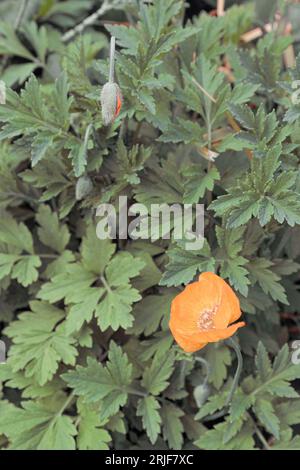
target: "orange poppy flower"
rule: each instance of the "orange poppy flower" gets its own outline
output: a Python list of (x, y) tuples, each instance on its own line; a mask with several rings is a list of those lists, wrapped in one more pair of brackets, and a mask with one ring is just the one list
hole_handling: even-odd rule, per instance
[(222, 278), (211, 272), (207, 272), (200, 275), (198, 281), (187, 286), (183, 292), (176, 296), (172, 303), (171, 310), (170, 329), (178, 345), (186, 352), (190, 353), (201, 349), (209, 343), (214, 342), (228, 338), (234, 334), (239, 328), (245, 326), (245, 322), (232, 323), (239, 319), (241, 315), (239, 300), (234, 292), (231, 288)]

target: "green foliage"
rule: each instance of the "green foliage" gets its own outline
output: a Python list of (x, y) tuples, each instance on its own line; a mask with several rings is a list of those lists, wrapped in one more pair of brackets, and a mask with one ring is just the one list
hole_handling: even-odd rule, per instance
[[(204, 433), (196, 443), (200, 449), (237, 449), (236, 445), (242, 445), (242, 449), (250, 449), (254, 447), (254, 443), (249, 434), (249, 427), (255, 431), (256, 424), (253, 416), (254, 414), (258, 422), (269, 434), (273, 435), (276, 440), (275, 448), (285, 444), (286, 426), (276, 414), (276, 404), (283, 406), (288, 401), (293, 406), (291, 400), (298, 401), (299, 395), (291, 385), (292, 381), (300, 376), (300, 366), (292, 364), (288, 347), (284, 346), (276, 356), (272, 365), (265, 347), (259, 342), (255, 360), (256, 372), (255, 378), (251, 374), (243, 380), (240, 388), (237, 392), (232, 401), (229, 414), (226, 418), (225, 422)], [(209, 399), (209, 403), (204, 406), (197, 417), (202, 418), (211, 414), (223, 406), (221, 396), (216, 396)], [(243, 435), (243, 444), (239, 441)]]
[(68, 372), (62, 376), (66, 381), (70, 387), (74, 388), (74, 392), (78, 395), (84, 397), (87, 403), (93, 403), (102, 400), (102, 405), (101, 417), (106, 418), (117, 413), (120, 407), (125, 405), (127, 401), (128, 395), (126, 388), (131, 384), (132, 378), (132, 367), (129, 363), (126, 355), (122, 353), (121, 347), (116, 346), (114, 342), (111, 342), (108, 358), (109, 358), (105, 368), (93, 358), (88, 359), (87, 367), (77, 366), (76, 370)]
[[(282, 25), (292, 21), (296, 32), (299, 16), (291, 17), (294, 5), (284, 9), (284, 2), (257, 1), (253, 2), (226, 2), (226, 14), (219, 18), (203, 12), (186, 21), (186, 5), (183, 0), (109, 1), (105, 13), (88, 26), (84, 19), (101, 8), (99, 0), (39, 1), (18, 16), (20, 2), (3, 0), (0, 5), (0, 31), (1, 79), (6, 83), (6, 101), (0, 104), (0, 333), (7, 346), (7, 362), (0, 365), (0, 448), (37, 450), (180, 449), (248, 450), (252, 449), (299, 450), (299, 392), (300, 366), (292, 362), (289, 345), (299, 327), (299, 282), (300, 251), (299, 104), (300, 57), (298, 44), (283, 29)], [(225, 408), (237, 363), (234, 353), (226, 342), (211, 343), (193, 355), (183, 353), (175, 344), (168, 325), (173, 298), (205, 271), (215, 272), (227, 281), (239, 297), (246, 327), (239, 330), (238, 339), (245, 361), (241, 379), (229, 407)], [(203, 204), (205, 213), (203, 246), (187, 250), (188, 232), (179, 240), (175, 235), (175, 218), (169, 223), (159, 220), (159, 232), (150, 239), (98, 239), (97, 205), (110, 202), (117, 210), (117, 233), (124, 208), (118, 208), (119, 196), (125, 196), (138, 213), (141, 203), (150, 211), (152, 205), (174, 204), (181, 209), (187, 204)], [(109, 34), (116, 36), (116, 79), (124, 96), (121, 112), (110, 126), (103, 126), (100, 99), (101, 89), (108, 79)], [(276, 10), (281, 9), (282, 21), (272, 33), (265, 30), (259, 40), (247, 43), (240, 36), (256, 27), (273, 23)], [(291, 44), (297, 56), (294, 68), (285, 67)], [(206, 0), (208, 10), (216, 2)]]

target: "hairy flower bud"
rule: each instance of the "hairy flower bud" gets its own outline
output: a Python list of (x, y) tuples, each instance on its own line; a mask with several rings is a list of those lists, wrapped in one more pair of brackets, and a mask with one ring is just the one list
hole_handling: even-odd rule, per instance
[(201, 384), (195, 387), (194, 392), (193, 391), (194, 398), (199, 409), (200, 408), (201, 408), (207, 400), (209, 396), (211, 391), (209, 386), (205, 383), (203, 384)]
[(121, 109), (122, 103), (122, 95), (121, 91), (119, 87), (116, 83), (112, 83), (108, 82), (103, 87), (101, 94), (102, 116), (104, 124), (108, 125), (113, 122), (115, 118), (119, 115)]
[(83, 175), (85, 176), (81, 176), (77, 181), (76, 186), (75, 196), (76, 194), (76, 200), (79, 201), (89, 194), (90, 194), (93, 189), (93, 185), (92, 181), (89, 176)]

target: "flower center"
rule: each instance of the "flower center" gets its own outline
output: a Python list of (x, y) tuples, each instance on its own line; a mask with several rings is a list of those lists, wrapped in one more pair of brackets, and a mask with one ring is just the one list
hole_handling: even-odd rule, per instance
[(216, 305), (211, 308), (208, 308), (204, 310), (200, 313), (200, 316), (197, 322), (197, 326), (198, 326), (200, 330), (206, 330), (215, 329), (214, 322), (214, 318), (218, 310), (218, 305)]

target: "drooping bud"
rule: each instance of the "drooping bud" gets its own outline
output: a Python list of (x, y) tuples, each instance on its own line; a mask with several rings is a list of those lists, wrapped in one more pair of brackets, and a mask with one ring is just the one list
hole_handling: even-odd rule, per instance
[(103, 87), (101, 94), (102, 117), (105, 125), (108, 125), (113, 122), (115, 118), (119, 115), (121, 109), (122, 103), (122, 95), (121, 91), (119, 87), (116, 83), (112, 83), (108, 82)]
[(194, 397), (195, 400), (198, 407), (199, 408), (201, 408), (206, 401), (210, 394), (210, 387), (205, 383), (203, 384), (201, 384), (196, 387), (195, 388), (193, 393)]

